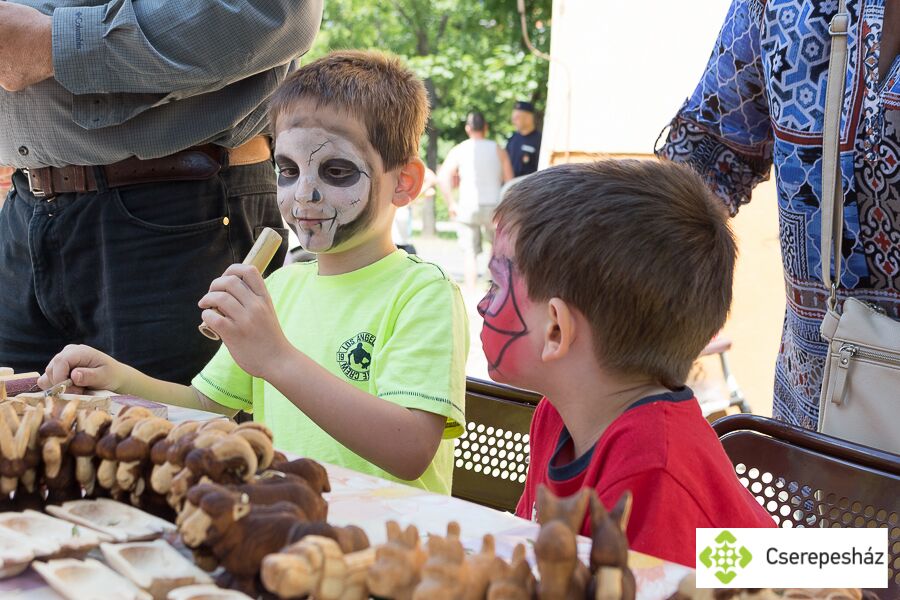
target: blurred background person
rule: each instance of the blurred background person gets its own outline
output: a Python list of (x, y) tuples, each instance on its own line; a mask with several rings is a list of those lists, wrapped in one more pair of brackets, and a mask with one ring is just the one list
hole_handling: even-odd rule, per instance
[(519, 177), (536, 172), (538, 165), (542, 136), (542, 132), (535, 127), (535, 109), (532, 103), (524, 101), (517, 101), (511, 115), (511, 121), (516, 130), (508, 140), (506, 148), (512, 167), (514, 177)]
[[(448, 153), (438, 172), (438, 184), (447, 203), (450, 217), (458, 222), (458, 239), (464, 254), (464, 291), (474, 294), (478, 277), (477, 257), (481, 253), (483, 239), (493, 242), (494, 227), (492, 222), (493, 212), (499, 202), (501, 185), (513, 178), (513, 170), (508, 156), (496, 142), (487, 138), (488, 126), (481, 112), (472, 112), (467, 116), (465, 128), (468, 139), (453, 147)], [(458, 197), (454, 197), (453, 188), (458, 187)]]

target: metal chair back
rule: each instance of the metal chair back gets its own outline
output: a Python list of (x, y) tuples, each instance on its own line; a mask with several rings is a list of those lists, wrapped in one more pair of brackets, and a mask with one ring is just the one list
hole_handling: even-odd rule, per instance
[(503, 511), (514, 511), (523, 490), (528, 467), (530, 423), (533, 413), (540, 398), (538, 394), (503, 385), (468, 377), (466, 391), (466, 412), (467, 426), (464, 435), (457, 439), (454, 454), (453, 496)]
[(880, 598), (894, 600), (900, 599), (900, 456), (785, 424), (775, 420), (754, 415), (739, 414), (718, 419), (713, 426), (734, 466), (739, 479), (782, 527), (882, 527), (888, 529), (889, 588), (870, 590)]

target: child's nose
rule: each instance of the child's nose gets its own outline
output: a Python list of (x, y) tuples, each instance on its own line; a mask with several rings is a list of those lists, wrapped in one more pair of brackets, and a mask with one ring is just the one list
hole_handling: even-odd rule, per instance
[(294, 200), (299, 203), (308, 203), (315, 204), (321, 202), (323, 195), (317, 188), (315, 180), (311, 178), (305, 178), (300, 181), (296, 187)]
[(479, 302), (476, 308), (479, 315), (484, 318), (487, 312), (488, 307), (490, 303), (490, 297), (489, 299), (490, 294), (486, 294)]

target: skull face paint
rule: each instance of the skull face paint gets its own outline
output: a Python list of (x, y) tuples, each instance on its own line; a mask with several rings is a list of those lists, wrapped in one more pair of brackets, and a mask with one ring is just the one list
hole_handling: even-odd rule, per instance
[(281, 214), (295, 231), (303, 248), (311, 252), (321, 253), (335, 249), (369, 224), (375, 215), (377, 205), (372, 196), (377, 184), (372, 179), (374, 174), (363, 150), (346, 137), (319, 127), (296, 127), (278, 132), (275, 159), (278, 169), (278, 200)]
[(494, 251), (489, 267), (493, 280), (490, 289), (478, 305), (478, 311), (484, 320), (481, 335), (483, 351), (488, 362), (489, 375), (496, 381), (513, 382), (516, 374), (523, 364), (524, 353), (528, 353), (527, 338), (529, 330), (523, 315), (523, 311), (529, 303), (524, 283), (521, 277), (515, 271), (512, 259), (504, 254), (503, 249), (507, 245), (502, 232), (498, 231)]

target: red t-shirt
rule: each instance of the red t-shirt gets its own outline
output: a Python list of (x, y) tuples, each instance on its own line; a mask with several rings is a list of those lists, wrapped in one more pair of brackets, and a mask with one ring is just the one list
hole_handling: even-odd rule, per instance
[[(606, 507), (611, 508), (625, 490), (632, 490), (633, 503), (626, 534), (633, 550), (692, 567), (695, 563), (695, 528), (776, 527), (773, 519), (738, 480), (732, 465), (689, 388), (648, 397), (633, 404), (606, 429), (592, 450), (564, 465), (555, 460), (557, 453), (572, 456), (571, 438), (558, 412), (545, 397), (539, 404), (532, 420), (530, 436), (530, 464), (524, 491), (516, 510), (518, 516), (532, 520), (537, 489), (543, 483), (559, 497), (570, 496), (583, 487), (594, 487)], [(590, 535), (590, 523), (587, 516), (581, 533)]]

